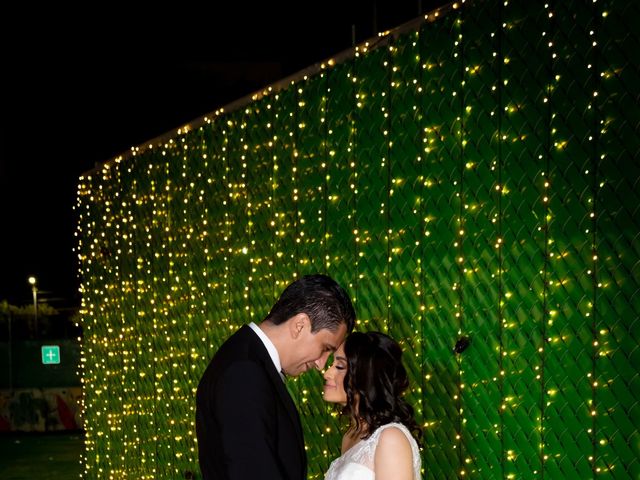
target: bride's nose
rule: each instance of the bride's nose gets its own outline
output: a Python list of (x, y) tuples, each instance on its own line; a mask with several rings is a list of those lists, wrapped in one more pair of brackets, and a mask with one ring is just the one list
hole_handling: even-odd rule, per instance
[(330, 373), (332, 369), (331, 365), (329, 368), (327, 368), (323, 374), (323, 378), (326, 380), (329, 380), (331, 377)]

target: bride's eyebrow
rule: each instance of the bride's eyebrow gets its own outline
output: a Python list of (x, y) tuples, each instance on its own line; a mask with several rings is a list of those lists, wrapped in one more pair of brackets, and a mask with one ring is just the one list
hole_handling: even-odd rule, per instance
[(346, 362), (346, 358), (341, 356), (334, 356), (335, 361), (336, 360), (340, 360)]

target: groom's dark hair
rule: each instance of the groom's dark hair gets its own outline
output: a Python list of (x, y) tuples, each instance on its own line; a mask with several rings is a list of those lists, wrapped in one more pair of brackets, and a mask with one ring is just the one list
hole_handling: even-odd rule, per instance
[(352, 332), (355, 321), (355, 310), (347, 293), (334, 279), (322, 274), (305, 275), (287, 286), (264, 320), (277, 325), (285, 322), (290, 318), (300, 313), (306, 314), (310, 319), (312, 332), (324, 329), (335, 332), (341, 324), (345, 324), (348, 332)]

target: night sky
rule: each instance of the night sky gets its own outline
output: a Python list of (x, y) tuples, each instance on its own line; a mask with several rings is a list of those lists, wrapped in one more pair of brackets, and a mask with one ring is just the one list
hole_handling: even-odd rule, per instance
[(146, 11), (132, 11), (130, 5), (95, 4), (90, 12), (57, 4), (14, 6), (12, 16), (5, 12), (1, 23), (2, 59), (0, 155), (0, 299), (20, 306), (31, 302), (31, 290), (26, 278), (30, 275), (37, 276), (41, 300), (47, 300), (54, 306), (79, 305), (74, 210), (77, 181), (81, 174), (123, 152), (342, 51), (352, 46), (353, 25), (357, 44), (371, 37), (378, 31), (393, 28), (446, 2), (438, 1), (325, 1), (320, 2), (280, 1), (275, 8), (262, 2), (209, 2), (217, 6), (196, 7), (182, 1), (162, 10), (155, 4)]

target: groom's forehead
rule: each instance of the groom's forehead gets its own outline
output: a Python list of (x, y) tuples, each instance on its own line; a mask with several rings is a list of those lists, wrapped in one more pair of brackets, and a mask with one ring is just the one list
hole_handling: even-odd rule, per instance
[(316, 345), (320, 345), (324, 351), (329, 352), (335, 352), (342, 342), (344, 338), (345, 327), (341, 326), (343, 327), (334, 332), (327, 329), (321, 329), (316, 332), (312, 334), (314, 338)]

